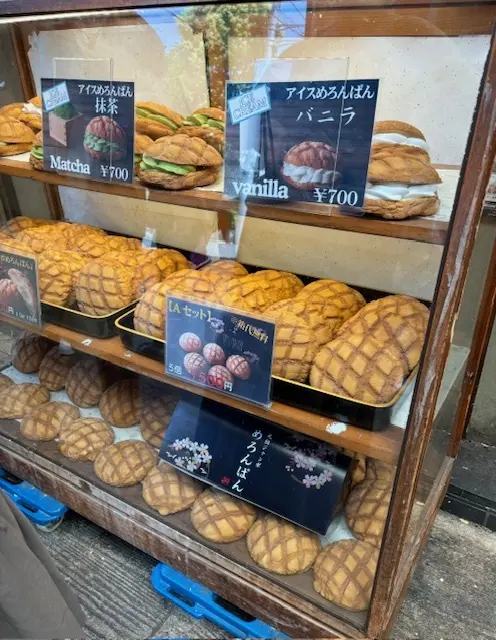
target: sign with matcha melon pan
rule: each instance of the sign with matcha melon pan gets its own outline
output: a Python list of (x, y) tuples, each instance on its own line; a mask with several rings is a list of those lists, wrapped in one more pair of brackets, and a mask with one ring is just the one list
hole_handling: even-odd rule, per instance
[(379, 84), (378, 79), (324, 81), (248, 83), (227, 83), (226, 94), (227, 111), (224, 191), (228, 196), (240, 200), (256, 200), (281, 202), (304, 201), (322, 205), (322, 213), (331, 213), (330, 205), (351, 209), (363, 206)]
[(42, 145), (37, 145), (33, 154), (44, 170), (73, 175), (107, 182), (132, 183), (134, 170), (134, 82), (124, 82), (57, 79), (42, 78), (42, 116), (43, 128)]

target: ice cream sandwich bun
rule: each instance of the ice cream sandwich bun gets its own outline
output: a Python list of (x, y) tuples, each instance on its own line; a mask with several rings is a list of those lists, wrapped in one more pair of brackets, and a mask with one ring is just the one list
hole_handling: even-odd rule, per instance
[(182, 124), (183, 119), (181, 115), (165, 106), (155, 102), (148, 101), (146, 102), (136, 102), (136, 121), (135, 125), (137, 133), (146, 135), (155, 140), (161, 137), (174, 135)]
[(383, 151), (388, 151), (391, 153), (401, 153), (424, 158), (425, 162), (430, 162), (429, 151), (429, 147), (422, 132), (417, 128), (407, 122), (387, 120), (389, 121), (379, 121), (375, 123), (372, 140), (372, 156), (376, 153)]
[(138, 169), (137, 174), (140, 180), (145, 183), (173, 190), (186, 189), (212, 184), (216, 179), (223, 161), (222, 156), (202, 139), (181, 134), (166, 137), (147, 148)]
[(434, 215), (439, 209), (439, 201), (436, 184), (412, 185), (397, 183), (377, 184), (367, 183), (365, 194), (365, 212), (379, 216), (385, 219), (399, 220), (416, 216), (423, 216)]
[(34, 137), (34, 133), (29, 127), (10, 116), (0, 116), (0, 156), (6, 156), (24, 153), (30, 150)]

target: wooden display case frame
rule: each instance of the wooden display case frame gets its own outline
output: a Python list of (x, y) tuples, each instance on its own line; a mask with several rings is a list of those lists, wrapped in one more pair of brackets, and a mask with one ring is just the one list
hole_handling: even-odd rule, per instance
[[(310, 206), (281, 206), (249, 205), (248, 215), (294, 223), (410, 239), (414, 241), (444, 244), (444, 251), (406, 433), (392, 427), (376, 434), (349, 426), (344, 433), (336, 434), (328, 430), (329, 420), (313, 414), (275, 403), (268, 414), (252, 406), (205, 391), (200, 393), (257, 415), (263, 415), (284, 426), (397, 465), (398, 469), (368, 616), (341, 616), (334, 606), (318, 607), (255, 571), (213, 549), (209, 545), (178, 530), (163, 519), (140, 508), (128, 492), (103, 488), (91, 473), (77, 472), (45, 450), (30, 446), (14, 435), (12, 421), (0, 420), (0, 465), (45, 490), (79, 513), (157, 558), (195, 577), (233, 603), (295, 637), (360, 638), (384, 638), (389, 631), (446, 490), (466, 415), (461, 398), (450, 444), (430, 491), (426, 492), (421, 525), (411, 539), (409, 527), (433, 424), (434, 412), (469, 265), (496, 146), (496, 45), (493, 36), (460, 178), (453, 214), (448, 224), (419, 220), (400, 222), (315, 215)], [(305, 35), (446, 35), (491, 34), (496, 16), (496, 6), (490, 1), (398, 0), (383, 7), (379, 0), (364, 3), (351, 0), (308, 0), (305, 22)], [(26, 53), (26, 34), (33, 28), (79, 28), (79, 18), (70, 16), (72, 11), (89, 11), (89, 19), (106, 24), (120, 24), (119, 9), (176, 6), (165, 0), (72, 0), (69, 13), (65, 1), (47, 0), (42, 7), (34, 0), (0, 0), (0, 14), (13, 17), (12, 36), (26, 99), (35, 93)], [(198, 393), (190, 384), (166, 377), (159, 363), (126, 351), (117, 339), (98, 340), (52, 325), (45, 325), (39, 332), (55, 340), (65, 340), (78, 349), (155, 379)], [(47, 193), (55, 219), (62, 215), (57, 187), (62, 185), (137, 198), (145, 198), (142, 187), (108, 185), (36, 171), (15, 160), (0, 160), (0, 175), (29, 178), (49, 186)], [(191, 192), (177, 194), (152, 191), (152, 200), (217, 211), (221, 216), (231, 211), (233, 204), (218, 194)], [(219, 77), (211, 77), (210, 83), (212, 99), (220, 100), (223, 91)], [(469, 358), (473, 371), (483, 350), (475, 340)], [(52, 17), (37, 24), (34, 16), (64, 11), (56, 27)], [(207, 57), (222, 63), (225, 53), (207, 49)], [(112, 13), (101, 16), (96, 10), (112, 8)], [(493, 312), (482, 308), (481, 319)], [(133, 20), (128, 12), (123, 19)], [(468, 394), (475, 391), (465, 385)]]

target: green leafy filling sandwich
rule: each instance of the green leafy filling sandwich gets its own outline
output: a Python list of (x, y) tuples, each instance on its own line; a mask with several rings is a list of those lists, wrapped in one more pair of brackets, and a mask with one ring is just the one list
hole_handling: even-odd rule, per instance
[(213, 108), (203, 108), (197, 110), (183, 120), (183, 126), (208, 127), (224, 132), (225, 128), (225, 114), (221, 109)]
[(137, 165), (142, 161), (142, 154), (149, 146), (153, 144), (153, 140), (148, 136), (141, 134), (135, 134), (134, 139), (134, 164)]
[(174, 134), (182, 124), (182, 116), (165, 106), (155, 102), (136, 102), (136, 132), (148, 136), (154, 140), (158, 138)]
[(216, 181), (222, 161), (222, 156), (202, 139), (181, 134), (168, 136), (150, 146), (144, 151), (137, 174), (141, 181), (168, 189), (186, 189), (211, 184)]
[(35, 136), (33, 141), (33, 145), (30, 152), (30, 163), (34, 168), (39, 170), (43, 170), (43, 132), (39, 131)]

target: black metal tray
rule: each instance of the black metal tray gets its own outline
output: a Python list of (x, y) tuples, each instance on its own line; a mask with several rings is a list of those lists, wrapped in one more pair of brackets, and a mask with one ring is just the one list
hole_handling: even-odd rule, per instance
[(49, 323), (79, 332), (92, 337), (104, 339), (117, 335), (116, 321), (119, 317), (133, 309), (137, 302), (136, 300), (133, 303), (104, 316), (95, 316), (84, 313), (79, 310), (75, 304), (71, 307), (65, 307), (51, 304), (41, 301), (42, 315), (42, 319), (44, 323)]
[[(390, 402), (381, 405), (369, 404), (336, 395), (314, 388), (309, 385), (273, 376), (272, 395), (272, 400), (309, 411), (371, 431), (378, 431), (390, 425), (392, 413), (396, 404), (413, 382), (417, 372), (416, 367), (405, 380), (402, 387)], [(165, 341), (140, 333), (134, 329), (134, 308), (121, 315), (116, 321), (116, 327), (121, 340), (127, 349), (148, 357), (165, 364)]]

